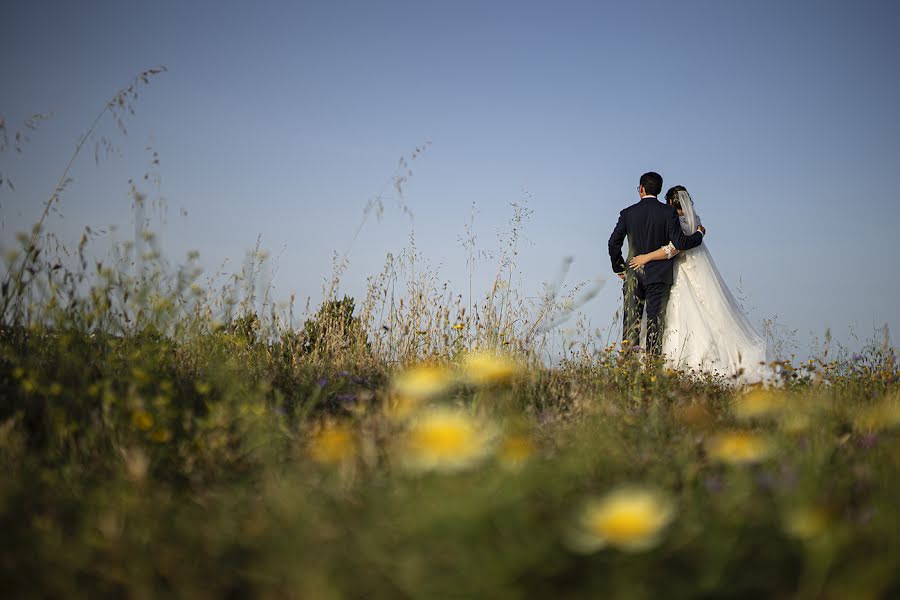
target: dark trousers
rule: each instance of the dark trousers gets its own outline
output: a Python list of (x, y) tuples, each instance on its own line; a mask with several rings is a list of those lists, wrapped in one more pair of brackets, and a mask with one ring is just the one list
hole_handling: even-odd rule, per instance
[(623, 342), (627, 342), (631, 348), (639, 346), (640, 342), (641, 324), (642, 316), (646, 307), (647, 319), (647, 352), (652, 355), (657, 356), (661, 353), (662, 337), (665, 327), (665, 313), (671, 287), (671, 284), (661, 283), (644, 284), (640, 277), (628, 271), (623, 288), (624, 292), (624, 307)]

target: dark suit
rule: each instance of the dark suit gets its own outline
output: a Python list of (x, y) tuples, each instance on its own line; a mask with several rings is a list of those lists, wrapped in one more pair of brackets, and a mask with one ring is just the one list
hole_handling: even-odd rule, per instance
[(701, 244), (703, 235), (699, 232), (689, 235), (683, 233), (675, 208), (662, 203), (656, 197), (644, 197), (637, 203), (621, 211), (619, 219), (609, 240), (608, 245), (613, 271), (617, 273), (625, 272), (623, 342), (628, 342), (633, 347), (640, 343), (640, 324), (645, 305), (647, 312), (647, 351), (657, 356), (661, 349), (661, 337), (665, 324), (665, 309), (673, 279), (673, 264), (671, 260), (652, 261), (637, 272), (628, 266), (622, 255), (622, 245), (627, 235), (629, 248), (629, 260), (634, 256), (655, 251), (671, 242), (678, 250), (688, 250)]

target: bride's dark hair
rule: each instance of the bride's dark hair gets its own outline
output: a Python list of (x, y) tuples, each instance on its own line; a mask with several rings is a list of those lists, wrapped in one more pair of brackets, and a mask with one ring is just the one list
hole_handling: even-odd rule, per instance
[(682, 191), (687, 192), (686, 188), (681, 185), (677, 185), (667, 190), (665, 197), (668, 204), (675, 207), (678, 210), (682, 210), (680, 204), (676, 198), (677, 192)]

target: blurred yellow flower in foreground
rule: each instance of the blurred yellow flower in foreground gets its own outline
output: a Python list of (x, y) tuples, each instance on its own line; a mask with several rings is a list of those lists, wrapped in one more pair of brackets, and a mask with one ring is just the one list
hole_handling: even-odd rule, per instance
[(739, 419), (749, 419), (767, 417), (777, 413), (785, 406), (785, 398), (780, 392), (764, 389), (755, 389), (736, 398), (733, 405), (735, 414)]
[(767, 438), (755, 433), (744, 431), (732, 431), (719, 434), (707, 441), (706, 448), (711, 458), (723, 462), (733, 464), (746, 464), (758, 462), (768, 457), (772, 450), (771, 444)]
[(603, 498), (591, 500), (586, 503), (580, 515), (578, 529), (570, 539), (573, 550), (586, 553), (593, 552), (609, 545), (625, 551), (634, 552), (650, 549), (657, 544), (664, 529), (674, 519), (675, 511), (670, 501), (655, 491), (639, 488), (622, 488), (609, 494)]
[(799, 539), (810, 539), (815, 537), (824, 531), (828, 524), (828, 517), (825, 511), (819, 508), (813, 507), (797, 507), (787, 512), (784, 521), (784, 527), (786, 532), (793, 537)]
[(328, 423), (319, 428), (312, 436), (309, 442), (309, 453), (313, 460), (322, 464), (333, 464), (340, 463), (353, 455), (356, 445), (352, 428), (344, 424)]
[(143, 410), (139, 410), (132, 415), (132, 424), (138, 429), (144, 431), (149, 430), (153, 426), (154, 422), (152, 415)]
[(524, 435), (517, 434), (506, 437), (501, 446), (498, 456), (500, 463), (505, 467), (511, 469), (518, 469), (528, 461), (535, 452), (535, 446), (531, 439)]
[(462, 410), (441, 407), (430, 409), (419, 414), (411, 423), (401, 442), (402, 460), (406, 467), (416, 471), (438, 471), (453, 472), (472, 466), (485, 457), (491, 450), (496, 437), (494, 428), (490, 424), (468, 414)]
[(463, 369), (467, 379), (472, 383), (482, 385), (500, 384), (508, 382), (517, 376), (521, 370), (521, 366), (509, 357), (498, 354), (486, 352), (475, 352), (467, 355), (463, 363)]
[(150, 438), (154, 441), (160, 443), (165, 443), (169, 442), (172, 438), (172, 432), (167, 428), (157, 428), (151, 433)]
[(442, 393), (448, 389), (453, 382), (453, 373), (445, 367), (434, 365), (419, 365), (406, 370), (398, 374), (394, 379), (391, 390), (397, 395), (419, 399), (429, 399)]
[(391, 418), (404, 419), (412, 414), (421, 404), (437, 397), (449, 390), (455, 380), (452, 371), (442, 366), (425, 364), (413, 367), (399, 373), (392, 382), (391, 393), (386, 412)]

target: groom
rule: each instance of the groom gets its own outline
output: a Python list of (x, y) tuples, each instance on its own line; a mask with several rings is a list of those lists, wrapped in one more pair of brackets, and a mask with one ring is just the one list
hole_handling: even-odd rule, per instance
[(624, 308), (623, 343), (635, 348), (640, 342), (641, 319), (646, 306), (647, 314), (647, 352), (654, 356), (660, 354), (665, 323), (665, 310), (673, 280), (673, 263), (669, 260), (660, 260), (647, 263), (643, 268), (635, 270), (627, 267), (622, 255), (622, 245), (627, 235), (629, 248), (629, 260), (636, 255), (649, 253), (659, 249), (671, 242), (678, 250), (687, 250), (700, 245), (705, 231), (701, 226), (693, 235), (685, 235), (681, 227), (676, 209), (659, 201), (657, 197), (662, 189), (663, 179), (658, 173), (650, 172), (641, 175), (639, 187), (640, 201), (622, 210), (608, 243), (613, 270), (624, 282)]

